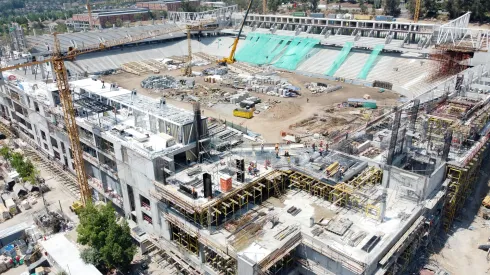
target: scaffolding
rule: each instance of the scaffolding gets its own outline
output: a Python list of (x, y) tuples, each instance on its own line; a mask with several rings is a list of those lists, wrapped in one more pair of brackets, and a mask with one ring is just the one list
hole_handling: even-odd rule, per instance
[(448, 165), (447, 172), (447, 177), (450, 181), (445, 202), (443, 217), (443, 227), (447, 233), (450, 229), (456, 215), (463, 207), (467, 197), (471, 193), (473, 186), (477, 180), (480, 166), (483, 158), (483, 155), (488, 145), (484, 144), (466, 165), (465, 167), (459, 167), (455, 165)]
[(382, 170), (375, 167), (368, 167), (356, 176), (346, 183), (342, 182), (337, 184), (333, 184), (316, 179), (310, 176), (297, 171), (293, 172), (289, 177), (291, 184), (288, 186), (292, 189), (298, 189), (309, 193), (310, 194), (328, 201), (333, 204), (338, 206), (358, 209), (364, 213), (366, 217), (376, 219), (380, 213), (379, 207), (375, 205), (375, 201), (370, 196), (365, 194), (364, 191), (372, 190), (372, 187), (381, 183), (382, 179)]

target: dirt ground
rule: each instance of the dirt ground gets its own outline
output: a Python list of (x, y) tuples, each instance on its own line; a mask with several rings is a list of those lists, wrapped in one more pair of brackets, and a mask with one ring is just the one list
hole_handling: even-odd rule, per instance
[[(378, 88), (371, 88), (341, 83), (343, 88), (337, 91), (327, 94), (312, 94), (304, 85), (309, 82), (321, 82), (329, 84), (341, 84), (336, 82), (290, 73), (279, 73), (279, 76), (286, 79), (292, 84), (301, 88), (301, 96), (294, 98), (282, 98), (259, 93), (250, 93), (254, 96), (261, 98), (262, 102), (279, 100), (280, 103), (250, 119), (234, 117), (231, 112), (232, 108), (227, 107), (222, 104), (217, 104), (210, 107), (206, 105), (202, 106), (205, 116), (223, 119), (246, 127), (252, 131), (261, 134), (266, 141), (271, 142), (276, 142), (280, 141), (280, 131), (289, 131), (289, 126), (312, 116), (319, 112), (323, 112), (324, 108), (336, 105), (350, 98), (362, 98), (364, 94), (369, 94), (373, 100), (377, 100), (378, 106), (392, 106), (396, 105), (399, 98), (398, 94), (388, 91), (380, 94)], [(140, 87), (140, 82), (151, 74), (138, 76), (123, 72), (121, 73), (102, 77), (107, 82), (112, 83), (116, 83), (121, 87), (128, 89), (136, 88), (138, 92), (155, 98), (159, 98), (163, 95)], [(200, 84), (210, 88), (219, 88), (223, 91), (234, 91), (234, 89), (216, 84), (205, 83), (202, 77), (196, 77), (196, 84)], [(170, 98), (166, 98), (168, 103), (191, 111), (192, 107), (190, 103)], [(160, 72), (160, 74), (172, 75), (177, 77), (181, 75), (180, 70)], [(195, 68), (194, 71), (199, 71), (203, 68)]]
[(487, 157), (486, 161), (481, 169), (481, 177), (471, 197), (468, 198), (465, 206), (448, 234), (442, 233), (440, 239), (434, 242), (433, 253), (429, 258), (431, 263), (436, 264), (451, 274), (490, 274), (490, 262), (486, 252), (478, 249), (479, 244), (489, 244), (490, 232), (490, 220), (484, 220), (481, 216), (481, 203), (490, 188), (490, 176), (487, 171), (490, 171), (490, 159)]

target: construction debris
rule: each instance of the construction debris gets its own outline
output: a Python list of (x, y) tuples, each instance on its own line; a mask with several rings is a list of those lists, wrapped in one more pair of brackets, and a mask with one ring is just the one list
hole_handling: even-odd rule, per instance
[(324, 83), (310, 82), (312, 83), (307, 83), (306, 86), (312, 93), (312, 94), (321, 93), (329, 93), (342, 89), (342, 86), (338, 85), (329, 85)]
[(141, 86), (142, 88), (151, 89), (164, 89), (177, 88), (178, 84), (175, 78), (171, 76), (163, 75), (165, 76), (154, 75), (150, 76), (142, 81), (141, 82)]

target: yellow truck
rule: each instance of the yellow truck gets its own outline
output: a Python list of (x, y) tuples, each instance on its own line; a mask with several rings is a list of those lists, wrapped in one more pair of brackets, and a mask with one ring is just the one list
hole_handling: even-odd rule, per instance
[(249, 119), (253, 117), (254, 109), (246, 109), (238, 108), (233, 110), (233, 115), (237, 117), (241, 117)]

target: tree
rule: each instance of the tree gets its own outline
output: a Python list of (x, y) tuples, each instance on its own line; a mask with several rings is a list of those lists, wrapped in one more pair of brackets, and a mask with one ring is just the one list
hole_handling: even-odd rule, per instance
[(64, 33), (68, 31), (67, 25), (64, 23), (57, 23), (56, 30), (56, 32), (60, 33)]
[(114, 25), (109, 21), (106, 21), (105, 24), (105, 28), (110, 28)]
[(424, 17), (431, 18), (436, 16), (438, 11), (437, 3), (433, 0), (424, 0), (423, 5), (424, 13)]
[(144, 17), (140, 14), (135, 14), (134, 16), (134, 20), (137, 21), (141, 21), (143, 18)]
[(120, 225), (117, 220), (114, 208), (109, 204), (102, 206), (95, 206), (91, 204), (87, 204), (80, 212), (79, 217), (80, 223), (77, 229), (78, 237), (77, 242), (83, 245), (88, 245), (99, 253), (101, 262), (104, 265), (108, 268), (117, 268), (123, 271), (127, 271), (133, 258), (136, 253), (136, 247), (133, 245), (128, 224), (124, 220)]
[(198, 11), (196, 9), (189, 0), (186, 0), (181, 2), (181, 7), (182, 11), (187, 12), (194, 12)]
[(474, 0), (472, 1), (471, 10), (471, 17), (473, 17), (473, 19), (478, 21), (480, 24), (483, 23), (483, 22), (485, 18), (485, 12), (484, 7), (481, 1), (482, 0)]
[(364, 0), (360, 0), (359, 3), (359, 4), (361, 11), (362, 14), (367, 14), (367, 10), (368, 10), (367, 6), (365, 4)]
[(123, 26), (123, 22), (122, 19), (118, 18), (117, 18), (115, 23), (116, 27), (122, 27)]
[(449, 17), (452, 19), (457, 18), (459, 14), (458, 3), (454, 0), (448, 0), (446, 3), (446, 9), (449, 14)]
[(0, 154), (5, 160), (9, 160), (10, 158), (10, 151), (9, 147), (5, 146), (3, 146), (0, 150)]
[(268, 0), (267, 3), (267, 10), (268, 8), (269, 12), (276, 13), (278, 11), (279, 7), (281, 4), (281, 0)]
[(390, 15), (394, 17), (398, 17), (400, 15), (401, 11), (400, 6), (399, 8), (400, 2), (400, 0), (386, 0), (384, 10), (386, 15)]
[(308, 0), (308, 1), (311, 6), (311, 11), (313, 12), (317, 12), (318, 8), (319, 0)]
[(81, 259), (87, 264), (91, 264), (97, 267), (101, 265), (101, 257), (99, 252), (95, 249), (91, 247), (90, 247), (83, 249), (80, 254)]

